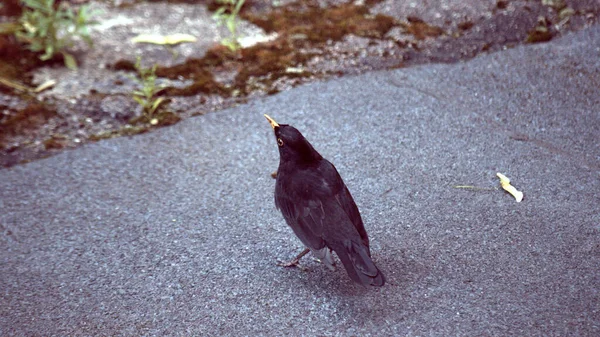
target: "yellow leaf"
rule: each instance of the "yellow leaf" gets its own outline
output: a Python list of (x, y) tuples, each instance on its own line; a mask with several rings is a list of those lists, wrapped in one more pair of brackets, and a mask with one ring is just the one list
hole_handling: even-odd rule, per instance
[(71, 54), (64, 52), (63, 51), (63, 56), (65, 65), (71, 70), (77, 70), (77, 64), (75, 59)]
[(196, 37), (188, 34), (177, 34), (167, 35), (145, 34), (141, 34), (131, 39), (132, 43), (146, 43), (162, 45), (175, 45), (181, 43), (188, 43), (197, 41)]
[(517, 202), (521, 202), (523, 198), (523, 192), (519, 191), (513, 186), (510, 183), (510, 179), (500, 173), (497, 173), (497, 175), (500, 180), (501, 187), (515, 198)]
[(49, 80), (47, 80), (38, 86), (33, 90), (35, 93), (39, 93), (52, 87), (57, 83), (55, 80), (51, 79)]

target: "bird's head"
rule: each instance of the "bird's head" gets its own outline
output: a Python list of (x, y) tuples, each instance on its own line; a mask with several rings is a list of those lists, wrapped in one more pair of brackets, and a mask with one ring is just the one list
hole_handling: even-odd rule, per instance
[(322, 157), (312, 146), (297, 129), (292, 126), (284, 124), (279, 124), (272, 118), (265, 114), (264, 116), (266, 117), (274, 131), (275, 137), (279, 148), (280, 156), (280, 160), (285, 161), (303, 162), (308, 163), (322, 159)]

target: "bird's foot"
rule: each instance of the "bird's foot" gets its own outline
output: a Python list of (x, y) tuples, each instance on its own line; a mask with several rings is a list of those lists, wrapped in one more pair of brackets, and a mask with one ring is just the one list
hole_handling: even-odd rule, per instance
[(304, 267), (299, 264), (300, 259), (304, 256), (310, 252), (310, 249), (306, 248), (292, 260), (288, 262), (278, 262), (277, 265), (283, 267), (294, 267), (298, 268), (303, 271), (307, 271), (309, 269), (305, 267)]
[(278, 261), (277, 266), (288, 268), (293, 267), (295, 267), (303, 271), (308, 271), (308, 268), (305, 267), (299, 264), (299, 260), (298, 259), (294, 259), (288, 262), (279, 262)]

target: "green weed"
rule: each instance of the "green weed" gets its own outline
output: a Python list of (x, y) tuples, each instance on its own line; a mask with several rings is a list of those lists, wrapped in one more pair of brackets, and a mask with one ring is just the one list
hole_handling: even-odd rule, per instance
[(94, 45), (89, 34), (89, 26), (98, 23), (91, 19), (94, 13), (90, 12), (89, 7), (83, 6), (76, 11), (61, 4), (55, 8), (55, 0), (22, 0), (24, 5), (22, 14), (18, 22), (20, 27), (15, 33), (18, 39), (26, 43), (28, 48), (34, 52), (44, 52), (39, 58), (44, 61), (50, 59), (58, 53), (62, 54), (66, 66), (71, 69), (76, 69), (77, 65), (74, 57), (65, 50), (73, 46), (75, 37), (80, 37), (90, 46)]
[(237, 27), (239, 22), (238, 15), (245, 1), (246, 0), (217, 0), (218, 3), (223, 4), (217, 10), (213, 16), (217, 21), (219, 25), (225, 25), (228, 29), (231, 35), (220, 42), (232, 51), (238, 50), (241, 46), (238, 40), (239, 38)]
[(166, 87), (156, 83), (157, 76), (155, 75), (157, 65), (155, 65), (150, 68), (145, 68), (141, 66), (141, 58), (138, 57), (135, 64), (135, 68), (137, 72), (137, 77), (130, 77), (139, 84), (141, 89), (133, 91), (133, 99), (142, 107), (144, 118), (153, 125), (157, 125), (158, 121), (155, 117), (155, 114), (158, 108), (166, 101), (166, 97), (157, 97), (158, 93)]

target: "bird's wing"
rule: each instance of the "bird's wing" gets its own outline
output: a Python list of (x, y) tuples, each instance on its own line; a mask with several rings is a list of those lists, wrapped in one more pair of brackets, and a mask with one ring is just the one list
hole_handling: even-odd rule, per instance
[(369, 247), (369, 241), (358, 209), (350, 193), (336, 169), (330, 162), (323, 160), (315, 170), (296, 171), (293, 177), (285, 175), (285, 170), (278, 178), (275, 196), (275, 203), (282, 213), (286, 221), (305, 245), (311, 248), (318, 249), (322, 248), (325, 244), (323, 240), (324, 231), (329, 232), (328, 237), (335, 236), (325, 226), (336, 228), (349, 234), (342, 224), (349, 220), (359, 234), (363, 244)]
[(350, 192), (338, 172), (334, 165), (324, 159), (324, 165), (320, 167), (322, 174), (326, 176), (328, 181), (332, 182), (332, 192), (335, 201), (343, 210), (356, 229), (365, 245), (369, 248), (369, 240), (359, 211)]
[(321, 179), (297, 179), (292, 183), (287, 185), (285, 191), (278, 188), (284, 189), (279, 185), (275, 195), (275, 203), (282, 213), (288, 225), (293, 229), (295, 233), (307, 247), (315, 249), (322, 249), (325, 245), (323, 238), (323, 230), (327, 215), (325, 210), (326, 206), (323, 202), (328, 200), (322, 196), (333, 195), (328, 185), (320, 183)]
[(348, 217), (351, 221), (358, 232), (364, 244), (369, 248), (369, 240), (359, 211), (348, 189), (340, 178), (340, 180), (343, 186), (335, 196), (335, 199), (342, 208)]
[(322, 237), (322, 231), (325, 218), (325, 214), (322, 203), (318, 200), (311, 199), (309, 200), (304, 200), (300, 203), (296, 202), (285, 196), (276, 196), (276, 205), (281, 211), (287, 223), (293, 230), (298, 237), (308, 248), (319, 249), (323, 248), (325, 244)]

